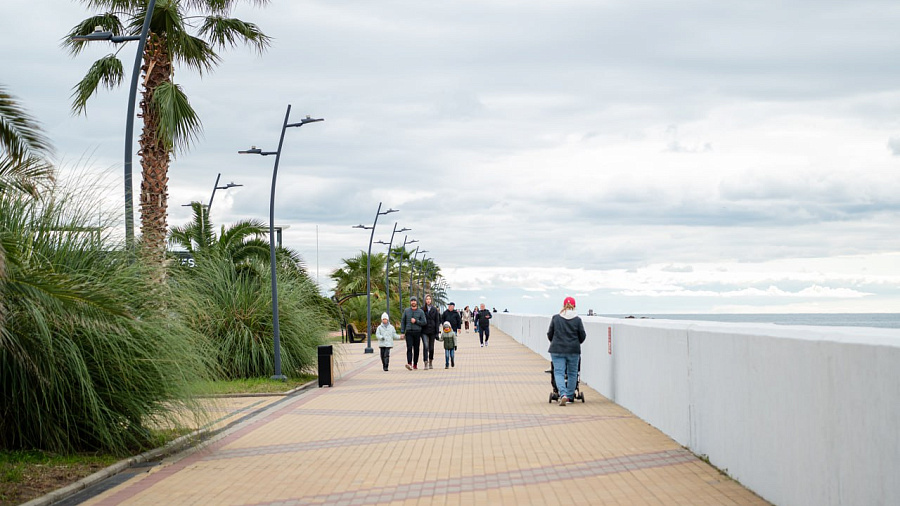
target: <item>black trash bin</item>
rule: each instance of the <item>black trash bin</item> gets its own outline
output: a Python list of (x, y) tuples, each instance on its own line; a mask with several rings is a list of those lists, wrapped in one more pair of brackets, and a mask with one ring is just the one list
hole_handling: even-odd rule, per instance
[(333, 387), (333, 345), (320, 345), (318, 348), (318, 383), (319, 387), (326, 386)]

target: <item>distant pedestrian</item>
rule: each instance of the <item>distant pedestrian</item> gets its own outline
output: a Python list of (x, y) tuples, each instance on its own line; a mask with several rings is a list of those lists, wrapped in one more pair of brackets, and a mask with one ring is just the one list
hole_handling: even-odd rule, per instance
[(390, 323), (388, 314), (386, 312), (382, 314), (382, 323), (377, 328), (375, 333), (377, 338), (380, 351), (384, 371), (388, 371), (389, 367), (390, 353), (394, 339), (398, 337), (395, 328)]
[(445, 321), (442, 325), (442, 331), (439, 337), (443, 342), (443, 346), (445, 351), (445, 369), (451, 367), (455, 367), (455, 351), (457, 347), (456, 339), (457, 333), (453, 330), (450, 322)]
[(458, 334), (459, 331), (462, 325), (462, 320), (459, 312), (455, 309), (455, 305), (452, 301), (448, 305), (448, 309), (444, 311), (441, 316), (441, 320), (445, 322), (449, 322), (453, 331)]
[(482, 303), (478, 312), (476, 320), (478, 333), (479, 333), (479, 339), (482, 347), (487, 346), (488, 344), (490, 333), (490, 320), (492, 316), (491, 310), (485, 309), (485, 304)]
[(428, 293), (425, 297), (425, 306), (422, 308), (426, 316), (426, 322), (423, 331), (422, 339), (424, 348), (423, 353), (423, 359), (427, 360), (426, 365), (426, 369), (433, 369), (433, 360), (435, 344), (436, 339), (441, 330), (441, 314), (433, 302), (432, 296)]
[(468, 334), (470, 325), (470, 320), (472, 316), (471, 312), (468, 305), (463, 309), (462, 317), (465, 329)]
[(555, 380), (560, 393), (559, 405), (564, 406), (569, 402), (574, 400), (579, 365), (581, 353), (581, 344), (586, 340), (586, 334), (583, 323), (575, 310), (575, 299), (571, 297), (565, 297), (563, 307), (559, 314), (552, 316), (547, 336), (551, 343), (548, 351), (551, 355)]
[[(417, 306), (417, 297), (410, 297), (410, 307), (405, 310), (401, 320), (401, 327), (400, 331), (405, 338), (407, 347), (406, 351), (407, 357), (407, 363), (406, 368), (409, 370), (417, 369), (420, 347), (420, 339), (422, 335), (422, 331), (426, 318), (424, 311)], [(423, 361), (426, 359), (423, 355)]]

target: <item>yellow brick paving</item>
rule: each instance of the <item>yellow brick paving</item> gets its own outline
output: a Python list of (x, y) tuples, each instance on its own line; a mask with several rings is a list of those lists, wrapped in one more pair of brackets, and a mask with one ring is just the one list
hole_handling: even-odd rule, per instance
[(442, 348), (435, 353), (434, 370), (405, 370), (405, 345), (401, 340), (392, 352), (390, 372), (383, 372), (377, 354), (363, 355), (364, 345), (349, 345), (340, 361), (340, 377), (333, 388), (314, 389), (279, 403), (270, 400), (230, 401), (238, 409), (246, 409), (250, 402), (265, 402), (271, 406), (198, 448), (171, 458), (161, 465), (95, 497), (84, 504), (347, 505), (380, 504), (494, 505), (498, 504), (733, 505), (769, 504), (685, 450), (672, 440), (583, 384), (586, 402), (562, 407), (548, 401), (550, 387), (546, 361), (495, 328), (488, 347), (481, 348), (473, 331), (460, 336), (456, 367), (445, 371)]

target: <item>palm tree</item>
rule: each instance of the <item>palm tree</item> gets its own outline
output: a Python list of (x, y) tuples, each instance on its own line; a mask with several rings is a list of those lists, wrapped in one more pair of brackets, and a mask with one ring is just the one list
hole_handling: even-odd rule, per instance
[(14, 191), (27, 194), (34, 198), (38, 197), (40, 188), (52, 182), (54, 177), (53, 166), (46, 158), (52, 154), (52, 147), (49, 141), (43, 134), (39, 124), (29, 116), (12, 95), (8, 93), (4, 86), (0, 85), (0, 192)]
[[(367, 285), (367, 264), (368, 256), (366, 252), (361, 251), (356, 257), (342, 259), (344, 266), (335, 270), (329, 275), (335, 282), (335, 295), (339, 297), (355, 293), (366, 293)], [(386, 253), (373, 253), (371, 257), (371, 283), (373, 303), (373, 311), (384, 306), (384, 302), (376, 302), (385, 300), (385, 291), (383, 274), (386, 263)], [(354, 302), (348, 301), (349, 311), (344, 310), (348, 318), (352, 321), (365, 323), (366, 317), (366, 304), (360, 306)]]
[[(192, 202), (193, 220), (182, 227), (173, 227), (169, 235), (169, 245), (182, 247), (195, 258), (224, 253), (236, 265), (248, 266), (255, 260), (268, 266), (270, 259), (269, 243), (265, 239), (268, 227), (259, 220), (242, 220), (226, 228), (223, 224), (218, 235), (213, 232), (214, 227), (209, 218), (208, 208), (199, 202)], [(276, 260), (286, 273), (303, 277), (308, 275), (301, 258), (297, 252), (288, 248), (278, 247), (276, 251)]]
[[(144, 244), (151, 256), (161, 262), (165, 248), (167, 224), (167, 187), (170, 158), (174, 151), (185, 151), (201, 132), (201, 122), (180, 87), (172, 81), (174, 65), (178, 63), (201, 73), (210, 71), (222, 60), (216, 51), (244, 43), (261, 53), (270, 45), (270, 39), (254, 24), (228, 17), (239, 0), (158, 0), (151, 16), (148, 39), (143, 56), (143, 88), (140, 106), (144, 127), (139, 141), (142, 172), (140, 201), (141, 213), (141, 228)], [(147, 0), (85, 0), (89, 6), (108, 10), (88, 18), (72, 28), (64, 42), (74, 56), (84, 49), (85, 41), (75, 41), (72, 37), (91, 33), (97, 25), (117, 35), (137, 35), (142, 28), (147, 8)], [(110, 88), (120, 85), (124, 75), (122, 63), (114, 53), (96, 61), (82, 80), (73, 89), (73, 111), (83, 114), (88, 100), (101, 85)], [(258, 5), (265, 5), (269, 0), (247, 0)]]

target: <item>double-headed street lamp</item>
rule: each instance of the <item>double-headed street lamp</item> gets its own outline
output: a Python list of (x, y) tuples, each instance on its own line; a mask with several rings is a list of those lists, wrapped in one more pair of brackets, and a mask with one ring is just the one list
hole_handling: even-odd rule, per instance
[(425, 258), (423, 254), (422, 263), (419, 270), (420, 276), (420, 286), (422, 291), (422, 295), (423, 299), (427, 294), (426, 285), (427, 272), (429, 268), (426, 261), (434, 259), (429, 258)]
[(235, 187), (239, 187), (244, 186), (233, 182), (228, 183), (223, 186), (219, 186), (219, 181), (222, 173), (218, 173), (211, 196), (209, 202), (207, 206), (208, 213), (212, 212), (211, 211), (211, 207), (216, 193), (216, 190), (220, 189), (224, 190), (229, 189)]
[(420, 246), (417, 246), (412, 256), (410, 261), (409, 286), (409, 293), (411, 298), (413, 295), (413, 280), (415, 267), (415, 263), (418, 252)]
[(274, 209), (277, 172), (286, 129), (290, 127), (300, 127), (308, 123), (323, 121), (325, 119), (314, 119), (309, 116), (296, 123), (288, 123), (292, 106), (289, 104), (286, 111), (277, 151), (263, 151), (253, 145), (250, 150), (239, 151), (238, 154), (257, 154), (263, 156), (276, 155), (273, 171), (270, 198), (269, 221), (270, 258), (273, 322), (275, 372), (271, 379), (286, 380), (281, 370), (280, 330), (279, 325), (277, 288), (275, 234), (274, 219)]
[(388, 245), (385, 272), (386, 304), (386, 311), (388, 315), (390, 315), (389, 306), (390, 306), (389, 283), (389, 272), (392, 242), (395, 234), (398, 232), (402, 232), (411, 231), (411, 229), (405, 228), (397, 229), (397, 223), (395, 222), (390, 241), (387, 244), (383, 241), (377, 241), (376, 243)]
[[(419, 263), (417, 268), (419, 272), (421, 272), (422, 266), (425, 260), (425, 254), (429, 252), (428, 250), (422, 250), (417, 252), (423, 254), (423, 259)], [(415, 271), (417, 269), (411, 269), (410, 278), (410, 293), (412, 293), (413, 280)], [(424, 303), (424, 292), (420, 296), (422, 299), (420, 306)], [(414, 259), (418, 260), (416, 257), (417, 253), (414, 257)]]
[(373, 225), (370, 227), (360, 224), (352, 227), (355, 228), (371, 230), (367, 260), (367, 325), (367, 346), (364, 353), (373, 353), (373, 349), (371, 346), (371, 278), (370, 274), (371, 266), (371, 250), (374, 233), (377, 222), (379, 216), (399, 211), (395, 209), (389, 209), (383, 212), (381, 210), (382, 204), (380, 201)]
[(135, 107), (137, 86), (144, 50), (148, 36), (150, 22), (155, 5), (156, 0), (150, 0), (145, 14), (141, 32), (139, 36), (118, 36), (98, 26), (92, 34), (72, 38), (77, 41), (91, 41), (98, 40), (119, 43), (137, 40), (138, 44), (133, 69), (129, 95), (125, 135), (124, 166), (125, 216), (126, 247), (129, 251), (133, 251), (134, 245), (134, 230), (132, 184), (132, 160)]
[[(400, 260), (398, 274), (398, 293), (399, 309), (401, 320), (403, 315), (402, 300), (402, 272), (403, 254), (400, 254)], [(404, 242), (402, 248), (404, 254), (406, 251), (406, 245), (418, 242), (417, 240), (407, 240), (407, 236), (404, 236)]]

